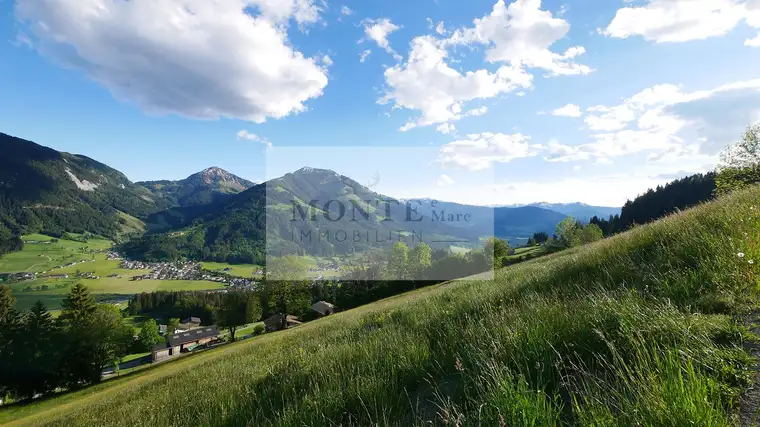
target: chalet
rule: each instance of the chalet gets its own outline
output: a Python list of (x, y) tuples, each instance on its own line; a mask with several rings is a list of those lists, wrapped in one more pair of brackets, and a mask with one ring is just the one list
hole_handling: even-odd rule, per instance
[(174, 334), (167, 337), (167, 341), (154, 347), (152, 353), (153, 362), (166, 359), (187, 352), (194, 350), (198, 346), (206, 344), (218, 338), (219, 333), (215, 326), (211, 326)]
[(311, 306), (311, 309), (323, 316), (326, 316), (335, 313), (335, 306), (329, 302), (323, 301), (318, 301)]
[(280, 313), (277, 313), (264, 320), (265, 328), (268, 332), (275, 331), (279, 330), (286, 329), (300, 325), (301, 323), (296, 316), (288, 315), (287, 316)]

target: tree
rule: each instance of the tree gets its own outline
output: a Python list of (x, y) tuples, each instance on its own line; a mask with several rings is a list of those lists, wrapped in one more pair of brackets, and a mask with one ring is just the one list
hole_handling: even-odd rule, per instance
[(159, 332), (159, 327), (154, 319), (148, 319), (144, 324), (139, 334), (139, 339), (143, 347), (146, 351), (150, 351), (159, 343), (163, 340)]
[(504, 258), (508, 256), (510, 249), (509, 245), (506, 240), (501, 239), (494, 237), (489, 237), (484, 244), (484, 252), (488, 263), (493, 267), (502, 267)]
[(248, 313), (247, 306), (249, 299), (243, 292), (229, 292), (223, 298), (217, 313), (217, 326), (229, 329), (231, 341), (235, 341), (235, 332), (239, 327), (252, 322), (252, 312)]
[(167, 330), (166, 334), (169, 335), (173, 335), (176, 330), (179, 326), (180, 322), (180, 318), (169, 318), (168, 321), (167, 326)]
[(532, 238), (535, 242), (537, 244), (545, 243), (549, 238), (548, 234), (545, 232), (537, 232), (535, 233), (534, 233)]
[(129, 348), (134, 341), (134, 329), (124, 323), (119, 308), (111, 305), (96, 305), (85, 286), (78, 285), (72, 290), (62, 304), (63, 310), (60, 319), (64, 328), (66, 341), (62, 361), (63, 382), (67, 387), (75, 388), (100, 381), (103, 367), (110, 366), (127, 353)]
[(391, 254), (388, 267), (389, 278), (393, 280), (405, 280), (408, 276), (409, 248), (404, 242), (396, 242), (391, 249)]
[(89, 292), (86, 286), (78, 282), (69, 292), (63, 301), (61, 314), (59, 320), (74, 324), (78, 324), (88, 319), (95, 311), (97, 307), (96, 301)]
[(24, 363), (18, 351), (21, 346), (20, 341), (22, 334), (20, 327), (20, 317), (14, 307), (16, 302), (12, 294), (9, 286), (4, 285), (0, 285), (0, 396), (3, 396), (11, 392), (16, 390), (18, 384), (23, 381), (23, 377), (17, 368), (18, 363)]
[(38, 393), (45, 394), (55, 390), (58, 383), (58, 375), (57, 368), (60, 362), (58, 348), (58, 337), (57, 329), (50, 313), (41, 301), (37, 301), (23, 319), (20, 352), (23, 362), (16, 366), (24, 380), (18, 384), (17, 393), (21, 398), (31, 398)]
[(581, 232), (581, 242), (585, 244), (594, 242), (603, 239), (603, 234), (602, 229), (598, 225), (594, 224), (587, 224)]
[(409, 272), (414, 279), (421, 279), (424, 273), (431, 265), (431, 250), (430, 246), (423, 242), (412, 248), (409, 257)]
[(734, 144), (727, 146), (721, 154), (721, 161), (717, 169), (715, 180), (716, 185), (715, 194), (720, 195), (726, 194), (732, 191), (740, 189), (755, 183), (760, 182), (760, 124), (753, 124), (748, 127), (740, 140)]
[(580, 242), (580, 233), (583, 227), (572, 217), (568, 216), (556, 226), (556, 231), (555, 231), (557, 238), (561, 245), (568, 248), (570, 247), (577, 246)]

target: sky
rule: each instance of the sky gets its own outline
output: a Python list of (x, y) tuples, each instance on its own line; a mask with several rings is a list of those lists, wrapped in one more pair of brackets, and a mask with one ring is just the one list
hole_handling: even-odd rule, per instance
[(180, 179), (213, 165), (257, 182), (306, 166), (330, 168), (359, 182), (377, 181), (378, 192), (397, 197), (432, 197), (465, 203), (499, 205), (545, 201), (617, 206), (650, 188), (688, 174), (713, 170), (724, 147), (740, 138), (746, 125), (760, 120), (760, 0), (193, 0), (0, 0), (0, 131), (63, 151), (86, 155), (124, 172), (131, 180)]

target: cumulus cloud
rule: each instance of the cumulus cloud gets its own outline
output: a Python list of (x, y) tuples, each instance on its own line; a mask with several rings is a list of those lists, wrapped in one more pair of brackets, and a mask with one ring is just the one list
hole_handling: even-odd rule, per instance
[(436, 181), (436, 185), (440, 187), (444, 187), (449, 186), (455, 183), (455, 182), (452, 178), (447, 175), (443, 174), (441, 174)]
[(714, 163), (719, 152), (728, 144), (736, 140), (747, 124), (760, 121), (760, 79), (728, 84), (709, 90), (686, 92), (674, 85), (658, 85), (644, 90), (624, 100), (619, 105), (609, 106), (602, 105), (589, 108), (584, 119), (590, 132), (591, 142), (574, 146), (550, 143), (546, 161), (561, 162), (591, 159), (604, 162), (616, 157), (642, 153), (647, 155), (649, 161), (658, 162), (669, 161), (682, 162), (686, 159), (702, 164)]
[[(401, 56), (392, 49), (387, 39), (390, 34), (402, 28), (402, 27), (394, 24), (387, 18), (383, 18), (379, 19), (366, 19), (361, 22), (364, 28), (365, 36), (376, 43), (380, 47), (393, 56), (398, 61), (402, 60)], [(364, 40), (363, 38), (360, 42)]]
[[(409, 122), (400, 130), (405, 131), (417, 126), (424, 126), (458, 120), (469, 113), (463, 106), (464, 102), (479, 99), (486, 99), (521, 88), (531, 87), (533, 77), (522, 69), (503, 66), (492, 73), (484, 69), (472, 72), (461, 73), (448, 65), (445, 60), (449, 53), (442, 47), (440, 41), (430, 36), (421, 36), (412, 40), (412, 49), (406, 62), (386, 69), (384, 73), (389, 90), (379, 102), (383, 104), (393, 102), (396, 107), (422, 111), (422, 115), (417, 119)], [(480, 114), (485, 110), (478, 109), (473, 113)]]
[(371, 53), (371, 50), (368, 49), (363, 51), (359, 54), (360, 58), (360, 62), (362, 63), (364, 63)]
[(67, 0), (17, 0), (16, 15), (24, 32), (31, 35), (34, 48), (42, 54), (68, 68), (77, 70), (105, 87), (118, 99), (133, 103), (152, 113), (173, 113), (193, 118), (212, 119), (223, 117), (234, 118), (260, 123), (269, 118), (280, 118), (306, 110), (305, 101), (321, 96), (328, 81), (325, 69), (318, 64), (318, 59), (308, 57), (293, 48), (288, 39), (288, 24), (293, 22), (301, 26), (318, 22), (321, 9), (315, 0), (169, 0), (135, 1)]
[(483, 133), (467, 135), (467, 139), (457, 140), (441, 146), (438, 161), (443, 168), (461, 168), (471, 170), (480, 170), (485, 169), (496, 163), (506, 163), (516, 159), (535, 156), (544, 148), (540, 145), (531, 143), (531, 137), (520, 134)]
[(258, 142), (265, 145), (268, 148), (272, 148), (273, 145), (268, 139), (252, 133), (250, 133), (246, 130), (240, 130), (236, 135), (238, 140), (246, 140)]
[(566, 36), (570, 29), (570, 24), (563, 19), (554, 17), (550, 11), (541, 10), (541, 0), (517, 0), (507, 6), (503, 0), (498, 0), (490, 14), (473, 21), (474, 27), (457, 30), (449, 39), (448, 43), (453, 45), (462, 44), (466, 45), (479, 44), (487, 46), (486, 59), (491, 62), (503, 62), (518, 66), (544, 69), (552, 75), (568, 75), (587, 74), (592, 71), (591, 67), (575, 63), (573, 59), (585, 53), (585, 48), (578, 46), (569, 47), (564, 53), (556, 53), (549, 50), (552, 45)]
[(341, 14), (345, 16), (349, 16), (353, 14), (354, 13), (353, 10), (348, 7), (344, 5), (344, 6), (341, 7)]
[(448, 123), (443, 123), (439, 125), (438, 125), (436, 129), (439, 133), (446, 134), (451, 134), (456, 132), (456, 128), (454, 124)]
[[(385, 70), (386, 94), (378, 101), (382, 104), (392, 102), (395, 108), (402, 108), (421, 112), (420, 116), (412, 119), (399, 130), (405, 131), (418, 126), (426, 126), (455, 121), (469, 115), (465, 105), (469, 101), (492, 98), (516, 91), (520, 93), (533, 85), (533, 75), (528, 71), (533, 68), (545, 70), (549, 76), (587, 74), (592, 71), (590, 67), (575, 63), (575, 59), (586, 51), (580, 46), (571, 47), (559, 54), (550, 50), (552, 45), (566, 36), (571, 26), (567, 21), (552, 16), (550, 11), (541, 10), (541, 0), (517, 0), (507, 6), (503, 0), (497, 0), (490, 14), (474, 20), (472, 26), (458, 29), (445, 38), (439, 38), (433, 35), (420, 36), (413, 39), (407, 61)], [(449, 57), (449, 51), (460, 46), (476, 47), (480, 45), (486, 46), (485, 60), (500, 65), (494, 70), (485, 68), (469, 71), (459, 71), (448, 65), (455, 61)], [(447, 33), (441, 24), (438, 34)], [(433, 22), (429, 19), (429, 26), (433, 29)]]
[(446, 31), (443, 20), (442, 22), (441, 20), (436, 26), (435, 29), (436, 33), (440, 35), (445, 35), (447, 31)]
[[(760, 3), (756, 0), (649, 0), (644, 6), (629, 6), (619, 9), (610, 24), (600, 32), (610, 37), (625, 38), (632, 36), (641, 36), (648, 40), (659, 43), (698, 40), (725, 35), (743, 21), (752, 27), (760, 29)], [(749, 46), (756, 46), (760, 41), (760, 35), (754, 39), (749, 39), (744, 43)]]
[(580, 107), (574, 104), (568, 104), (552, 111), (552, 115), (556, 116), (576, 118), (581, 117), (582, 113)]

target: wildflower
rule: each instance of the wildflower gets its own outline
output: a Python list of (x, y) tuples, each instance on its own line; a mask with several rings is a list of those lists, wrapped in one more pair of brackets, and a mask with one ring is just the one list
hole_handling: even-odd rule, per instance
[(744, 258), (745, 254), (743, 252), (739, 252), (738, 254), (737, 252), (737, 256), (740, 258)]
[(754, 260), (750, 260), (747, 262), (751, 265), (755, 264), (754, 263)]

